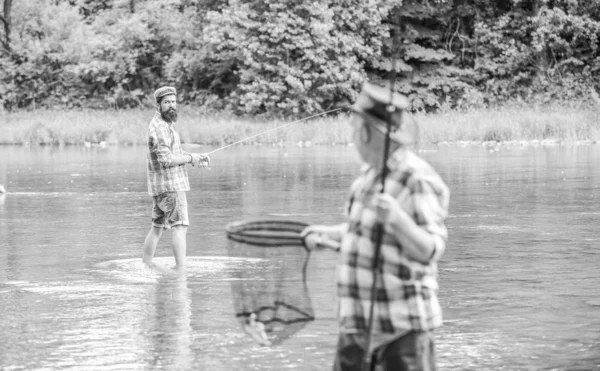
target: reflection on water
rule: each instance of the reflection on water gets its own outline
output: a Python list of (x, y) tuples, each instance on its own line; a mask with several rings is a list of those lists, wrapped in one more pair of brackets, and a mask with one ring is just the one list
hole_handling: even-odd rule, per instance
[(149, 286), (147, 294), (147, 303), (152, 303), (146, 310), (147, 317), (143, 319), (141, 338), (150, 339), (148, 348), (151, 358), (147, 360), (147, 363), (160, 369), (179, 369), (184, 370), (191, 369), (193, 359), (191, 350), (192, 338), (191, 315), (191, 296), (185, 275), (172, 276), (164, 275), (158, 279), (156, 285)]
[[(191, 223), (188, 233), (189, 268), (185, 277), (162, 275), (145, 269), (141, 261), (142, 243), (148, 228), (151, 203), (146, 193), (144, 148), (104, 148), (0, 147), (0, 182), (10, 192), (0, 197), (0, 369), (257, 370), (330, 370), (336, 341), (334, 251), (313, 252), (305, 276), (315, 319), (281, 342), (266, 348), (253, 342), (237, 322), (235, 287), (254, 273), (268, 274), (273, 267), (284, 267), (289, 258), (284, 254), (270, 265), (268, 258), (231, 256), (223, 227), (232, 221), (262, 218), (284, 218), (314, 223), (339, 223), (347, 189), (358, 170), (352, 148), (330, 147), (294, 148), (231, 148), (214, 157), (211, 169), (191, 169), (192, 192), (188, 195)], [(437, 334), (438, 361), (442, 370), (600, 370), (600, 286), (597, 220), (600, 215), (600, 148), (592, 147), (510, 148), (489, 152), (484, 148), (438, 148), (421, 153), (438, 169), (451, 188), (448, 250), (440, 265), (440, 296), (446, 321)], [(157, 250), (157, 261), (166, 267), (174, 265), (169, 238), (164, 238)], [(247, 281), (257, 291), (263, 286)]]

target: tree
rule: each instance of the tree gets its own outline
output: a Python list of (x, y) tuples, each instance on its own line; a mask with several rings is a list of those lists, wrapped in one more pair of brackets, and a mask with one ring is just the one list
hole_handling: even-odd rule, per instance
[(599, 6), (597, 2), (586, 0), (517, 0), (502, 8), (492, 18), (476, 20), (475, 37), (478, 42), (476, 64), (476, 70), (479, 76), (477, 83), (485, 87), (490, 96), (502, 100), (519, 98), (528, 101), (535, 99), (547, 102), (551, 100), (561, 100), (566, 101), (589, 97), (590, 84), (598, 84), (600, 70), (599, 35), (600, 31)]
[[(394, 8), (391, 15), (392, 23), (399, 22), (395, 26), (400, 28), (402, 42), (396, 57), (399, 61), (397, 68), (400, 75), (398, 86), (400, 91), (409, 96), (413, 109), (433, 110), (440, 106), (440, 102), (447, 101), (454, 105), (471, 87), (468, 83), (469, 70), (460, 68), (461, 60), (448, 44), (445, 37), (447, 31), (450, 26), (452, 3), (448, 2), (421, 0), (406, 0), (401, 7)], [(384, 72), (389, 70), (389, 51), (381, 63), (373, 66)], [(385, 51), (390, 49), (388, 40)], [(386, 76), (380, 72), (379, 76)], [(458, 52), (462, 51), (462, 45)]]
[(251, 114), (274, 112), (294, 115), (324, 110), (338, 103), (353, 101), (366, 76), (363, 70), (363, 63), (373, 55), (380, 56), (383, 36), (389, 34), (389, 30), (381, 21), (388, 14), (391, 4), (379, 1), (335, 0), (312, 2), (300, 2), (292, 0), (232, 0), (221, 12), (208, 12), (208, 25), (205, 31), (207, 41), (212, 45), (212, 60), (233, 61), (239, 81), (235, 90), (227, 97), (239, 111)]
[[(216, 109), (248, 114), (302, 115), (352, 103), (365, 80), (386, 84), (395, 58), (398, 77), (397, 90), (408, 95), (415, 109), (434, 110), (440, 107), (465, 107), (515, 100), (579, 100), (589, 93), (590, 85), (600, 88), (600, 1), (594, 0), (330, 0), (317, 1), (271, 0), (31, 0), (24, 1), (2, 0), (0, 15), (0, 104), (6, 108), (47, 106), (130, 107), (152, 101), (150, 93), (158, 84), (178, 85), (181, 99)], [(393, 26), (400, 30), (400, 45), (393, 52), (390, 31)]]
[(4, 0), (3, 12), (0, 16), (0, 22), (2, 22), (4, 30), (4, 38), (0, 40), (3, 46), (7, 51), (11, 51), (11, 25), (12, 19), (11, 21), (12, 0)]

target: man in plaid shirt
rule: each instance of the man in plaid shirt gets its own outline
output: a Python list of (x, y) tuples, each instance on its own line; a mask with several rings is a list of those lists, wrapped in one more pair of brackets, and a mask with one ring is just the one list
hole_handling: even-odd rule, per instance
[[(339, 264), (337, 268), (339, 335), (334, 371), (361, 370), (366, 350), (373, 368), (377, 363), (384, 370), (436, 370), (433, 330), (442, 324), (442, 313), (437, 297), (437, 262), (444, 253), (447, 237), (447, 230), (444, 223), (448, 211), (449, 189), (432, 167), (407, 147), (415, 140), (416, 124), (406, 116), (407, 100), (396, 94), (390, 105), (390, 91), (366, 83), (353, 108), (354, 114), (351, 120), (353, 142), (364, 164), (360, 175), (352, 184), (346, 208), (347, 223), (331, 226), (309, 226), (302, 233), (306, 237), (314, 233), (320, 238), (341, 241)], [(384, 193), (380, 193), (388, 113), (391, 121), (391, 128)], [(377, 241), (380, 241), (380, 260), (373, 264)], [(370, 307), (374, 304), (372, 327), (369, 328)], [(374, 277), (376, 282), (374, 303), (371, 293)]]
[(175, 127), (177, 117), (175, 88), (166, 86), (156, 90), (154, 94), (157, 104), (157, 110), (148, 127), (147, 168), (148, 194), (153, 197), (152, 222), (152, 227), (145, 240), (143, 258), (144, 263), (153, 268), (161, 269), (152, 262), (156, 248), (165, 228), (172, 230), (172, 248), (176, 263), (176, 270), (182, 270), (185, 265), (186, 249), (186, 234), (189, 223), (186, 194), (190, 189), (186, 163), (206, 167), (211, 163), (208, 156), (204, 154), (185, 152), (181, 147), (181, 141)]

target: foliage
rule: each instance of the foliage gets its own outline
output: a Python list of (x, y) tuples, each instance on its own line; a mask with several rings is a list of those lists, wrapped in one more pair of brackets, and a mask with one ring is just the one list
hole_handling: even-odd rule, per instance
[[(474, 89), (469, 84), (471, 72), (467, 69), (458, 68), (460, 61), (448, 46), (445, 33), (451, 25), (452, 2), (436, 2), (425, 0), (409, 0), (402, 7), (396, 8), (392, 16), (399, 20), (402, 42), (398, 49), (396, 58), (400, 57), (398, 69), (402, 76), (399, 82), (399, 91), (408, 96), (414, 109), (427, 111), (437, 109), (443, 104), (455, 104)], [(385, 67), (390, 64), (391, 55), (383, 61), (384, 71), (389, 69)], [(393, 44), (393, 39), (388, 42)], [(390, 44), (388, 49), (393, 48)]]
[(56, 103), (66, 103), (70, 99), (70, 94), (65, 94), (73, 82), (72, 76), (64, 68), (67, 64), (78, 63), (80, 48), (85, 46), (88, 33), (85, 25), (79, 22), (80, 18), (77, 11), (67, 4), (61, 4), (51, 7), (45, 7), (42, 0), (34, 0), (13, 8), (13, 34), (15, 41), (20, 37), (12, 46), (10, 53), (4, 53), (0, 59), (0, 74), (2, 81), (0, 92), (0, 101), (6, 108), (36, 106), (43, 102), (48, 105)]
[(479, 43), (477, 50), (476, 69), (479, 78), (477, 82), (482, 86), (490, 99), (510, 100), (515, 98), (527, 101), (537, 100), (545, 102), (555, 101), (590, 100), (589, 88), (599, 87), (600, 57), (598, 35), (600, 31), (600, 18), (592, 19), (587, 11), (599, 8), (588, 1), (550, 1), (540, 0), (538, 8), (523, 8), (526, 2), (516, 1), (514, 6), (493, 20), (478, 20), (475, 25), (475, 36)]
[(0, 20), (0, 108), (8, 110), (22, 108), (57, 107), (120, 108), (153, 106), (152, 91), (161, 85), (172, 84), (178, 87), (180, 100), (202, 106), (208, 110), (255, 115), (300, 116), (350, 104), (365, 80), (384, 85), (389, 81), (394, 64), (397, 77), (396, 89), (409, 97), (414, 110), (470, 109), (519, 101), (532, 103), (569, 102), (592, 103), (600, 88), (600, 2), (593, 0), (331, 0), (306, 2), (279, 0), (31, 0), (11, 3)]
[(228, 98), (233, 106), (243, 113), (257, 114), (276, 111), (285, 114), (310, 113), (332, 107), (337, 103), (353, 101), (357, 90), (365, 79), (361, 61), (380, 54), (381, 34), (387, 32), (381, 21), (390, 7), (375, 1), (341, 1), (299, 2), (291, 0), (274, 1), (231, 0), (228, 7), (218, 12), (209, 12), (206, 38), (213, 48), (213, 60), (232, 61), (239, 82)]

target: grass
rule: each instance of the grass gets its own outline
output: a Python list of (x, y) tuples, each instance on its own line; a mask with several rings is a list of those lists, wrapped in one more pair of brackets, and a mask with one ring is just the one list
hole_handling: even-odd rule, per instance
[[(515, 106), (496, 109), (480, 109), (460, 112), (449, 110), (433, 114), (415, 113), (419, 128), (419, 141), (423, 144), (447, 142), (493, 142), (547, 140), (570, 143), (580, 141), (600, 142), (600, 103), (595, 107), (586, 108), (546, 106), (542, 107), (531, 107)], [(151, 110), (102, 111), (88, 110), (58, 111), (37, 110), (33, 111), (22, 111), (0, 114), (0, 144), (21, 144), (76, 145), (99, 143), (126, 145), (145, 144), (147, 125), (153, 114)], [(267, 144), (309, 142), (315, 145), (347, 144), (350, 140), (348, 125), (349, 115), (344, 113), (334, 116), (323, 116), (301, 121), (274, 119), (243, 118), (224, 114), (206, 114), (201, 110), (190, 107), (180, 107), (180, 116), (177, 126), (183, 142), (221, 146), (249, 138), (244, 144)]]
[(515, 141), (547, 140), (571, 143), (579, 141), (589, 141), (596, 142), (600, 141), (600, 107), (584, 109), (561, 107), (509, 107), (493, 110), (478, 110), (466, 112), (451, 111), (433, 115), (417, 115), (420, 123), (421, 133), (421, 142), (428, 143), (467, 141), (483, 142), (492, 141), (500, 142)]

